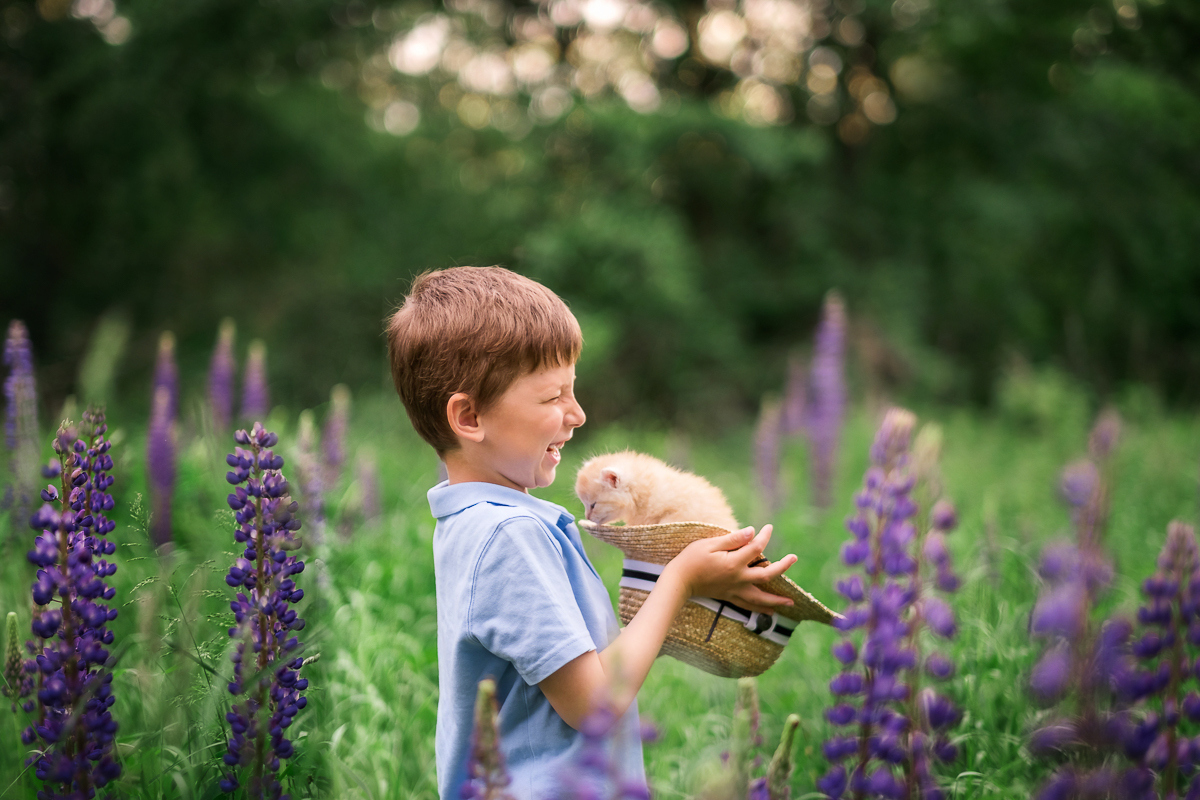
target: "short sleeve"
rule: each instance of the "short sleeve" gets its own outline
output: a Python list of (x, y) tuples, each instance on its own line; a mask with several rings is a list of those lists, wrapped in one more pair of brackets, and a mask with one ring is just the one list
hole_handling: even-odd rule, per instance
[(537, 520), (527, 517), (514, 517), (500, 524), (482, 550), (471, 579), (471, 594), (467, 624), (468, 633), (490, 652), (512, 663), (526, 684), (536, 685), (578, 656), (596, 649), (576, 600), (564, 563), (560, 546)]

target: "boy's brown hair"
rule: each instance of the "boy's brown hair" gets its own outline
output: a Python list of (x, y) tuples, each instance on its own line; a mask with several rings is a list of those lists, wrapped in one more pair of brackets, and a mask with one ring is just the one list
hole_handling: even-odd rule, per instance
[(460, 446), (447, 420), (447, 402), (454, 393), (463, 392), (475, 400), (477, 411), (486, 411), (520, 376), (547, 366), (572, 365), (579, 357), (583, 340), (577, 320), (557, 295), (537, 282), (500, 267), (457, 267), (439, 271), (428, 271), (416, 277), (402, 305), (390, 318), (386, 330), (393, 381), (415, 431), (441, 455)]

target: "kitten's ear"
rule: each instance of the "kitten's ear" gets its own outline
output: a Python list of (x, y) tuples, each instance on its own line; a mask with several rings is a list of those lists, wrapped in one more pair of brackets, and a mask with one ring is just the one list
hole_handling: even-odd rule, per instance
[(620, 485), (621, 481), (619, 472), (613, 468), (609, 467), (603, 469), (601, 472), (601, 480), (611, 488), (615, 489)]

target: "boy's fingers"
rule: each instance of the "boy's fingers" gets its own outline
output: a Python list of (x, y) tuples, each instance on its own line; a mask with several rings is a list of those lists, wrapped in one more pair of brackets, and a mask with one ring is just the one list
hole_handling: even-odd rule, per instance
[(763, 526), (759, 533), (747, 542), (740, 550), (745, 552), (748, 557), (746, 562), (748, 563), (762, 556), (764, 550), (770, 540), (773, 526), (769, 524)]
[(737, 550), (750, 543), (753, 539), (753, 527), (748, 527), (720, 536), (716, 537), (712, 540), (714, 543), (713, 551), (730, 551)]
[(768, 565), (760, 567), (748, 567), (749, 580), (755, 583), (761, 583), (783, 574), (788, 569), (798, 561), (798, 557), (793, 554), (789, 554), (778, 561)]
[(770, 613), (777, 609), (794, 605), (791, 599), (770, 593), (753, 586), (738, 593), (738, 597), (742, 605), (762, 613)]

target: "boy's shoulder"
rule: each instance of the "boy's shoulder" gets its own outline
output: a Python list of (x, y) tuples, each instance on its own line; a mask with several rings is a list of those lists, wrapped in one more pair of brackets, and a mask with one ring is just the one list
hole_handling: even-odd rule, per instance
[(575, 519), (568, 511), (560, 506), (516, 490), (494, 484), (478, 482), (466, 482), (452, 485), (447, 482), (442, 482), (428, 491), (428, 498), (432, 515), (437, 519), (438, 536), (456, 538), (464, 533), (477, 541), (508, 527), (507, 522), (525, 520), (540, 527), (553, 539), (556, 529), (565, 535)]

